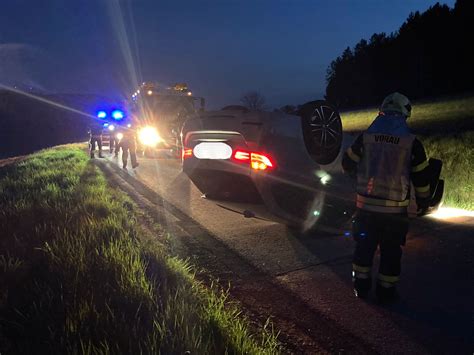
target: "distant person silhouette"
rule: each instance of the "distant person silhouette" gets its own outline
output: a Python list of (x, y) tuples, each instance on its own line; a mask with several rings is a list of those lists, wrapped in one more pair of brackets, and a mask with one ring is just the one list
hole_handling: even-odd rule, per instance
[(99, 158), (103, 158), (102, 153), (102, 131), (103, 127), (101, 123), (96, 121), (93, 121), (89, 126), (89, 131), (90, 139), (89, 143), (90, 153), (90, 157), (92, 160), (95, 156), (95, 154), (96, 144), (97, 144), (99, 151)]
[(123, 169), (127, 169), (128, 159), (128, 154), (130, 157), (133, 170), (140, 165), (137, 161), (136, 150), (136, 133), (134, 129), (130, 128), (124, 128), (123, 132), (123, 136), (119, 144), (122, 149), (122, 157)]

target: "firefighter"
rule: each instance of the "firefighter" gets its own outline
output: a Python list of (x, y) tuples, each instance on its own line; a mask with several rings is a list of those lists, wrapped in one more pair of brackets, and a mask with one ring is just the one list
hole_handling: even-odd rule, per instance
[(376, 295), (379, 302), (384, 303), (395, 302), (399, 297), (396, 287), (400, 275), (402, 250), (401, 246), (404, 246), (409, 226), (407, 211), (410, 198), (410, 182), (413, 182), (418, 209), (426, 209), (430, 204), (429, 166), (423, 145), (410, 131), (406, 122), (411, 114), (411, 105), (407, 97), (395, 91), (384, 99), (377, 117), (366, 131), (358, 137), (343, 155), (342, 164), (344, 171), (357, 178), (357, 191), (356, 212), (353, 219), (352, 235), (356, 243), (353, 259), (353, 282), (355, 295), (360, 298), (367, 297), (372, 285), (371, 270), (374, 255), (378, 246), (380, 250), (380, 262), (376, 286)]
[[(111, 155), (113, 153), (116, 158), (118, 156), (119, 148), (119, 141), (117, 137), (116, 136), (118, 132), (118, 130), (116, 127), (115, 131), (110, 133), (109, 150)], [(115, 150), (115, 155), (114, 153)]]
[(114, 154), (114, 158), (118, 158), (118, 156), (121, 146), (121, 139), (123, 138), (124, 134), (124, 130), (121, 126), (117, 126), (114, 132), (111, 134), (110, 139), (110, 154)]
[(89, 143), (90, 151), (90, 155), (91, 159), (95, 157), (94, 151), (95, 153), (96, 144), (97, 144), (99, 151), (99, 158), (103, 158), (102, 153), (102, 130), (103, 128), (101, 123), (99, 122), (94, 121), (89, 127), (89, 131), (90, 139)]
[(134, 129), (130, 128), (123, 129), (123, 136), (121, 140), (119, 145), (122, 149), (122, 155), (123, 169), (127, 169), (128, 155), (130, 156), (132, 167), (134, 169), (140, 165), (137, 161), (136, 150), (136, 133)]

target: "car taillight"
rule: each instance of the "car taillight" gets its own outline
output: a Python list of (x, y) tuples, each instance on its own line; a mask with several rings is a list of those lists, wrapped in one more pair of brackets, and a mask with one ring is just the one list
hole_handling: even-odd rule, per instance
[(251, 168), (257, 170), (265, 170), (268, 168), (272, 168), (273, 164), (268, 156), (266, 155), (255, 153), (251, 153)]
[(233, 154), (234, 159), (241, 161), (249, 161), (250, 159), (250, 152), (241, 151), (237, 150), (236, 152), (235, 150), (234, 156)]
[(189, 148), (185, 148), (183, 149), (182, 150), (182, 158), (185, 159), (191, 157), (192, 157), (193, 153), (193, 149)]
[(237, 150), (233, 155), (234, 160), (241, 163), (245, 163), (249, 162), (252, 169), (257, 170), (265, 170), (268, 168), (273, 168), (274, 164), (270, 156), (260, 153)]

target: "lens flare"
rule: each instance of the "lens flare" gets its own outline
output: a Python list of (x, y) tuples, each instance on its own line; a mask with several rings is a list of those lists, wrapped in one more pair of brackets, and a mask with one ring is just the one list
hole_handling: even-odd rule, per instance
[(139, 86), (141, 71), (139, 65), (140, 61), (138, 49), (134, 19), (131, 10), (131, 6), (128, 2), (116, 1), (106, 1), (108, 13), (110, 18), (112, 27), (116, 34), (118, 43), (120, 47), (124, 62), (126, 66), (125, 78), (128, 82), (128, 86), (135, 88)]
[(322, 170), (319, 170), (315, 173), (318, 178), (319, 178), (322, 185), (326, 185), (331, 179), (331, 177), (326, 171)]
[(19, 90), (13, 87), (5, 85), (0, 83), (0, 89), (1, 89), (13, 92), (33, 99), (50, 105), (56, 107), (64, 109), (68, 111), (76, 113), (84, 116), (87, 117), (95, 119), (97, 117), (95, 116), (76, 109), (57, 102), (46, 99), (40, 96), (35, 95), (21, 90)]

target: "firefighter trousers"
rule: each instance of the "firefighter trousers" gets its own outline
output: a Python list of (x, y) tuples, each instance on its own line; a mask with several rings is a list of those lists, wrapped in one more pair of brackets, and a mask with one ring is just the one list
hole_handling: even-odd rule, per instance
[(122, 149), (122, 160), (124, 169), (127, 166), (128, 156), (130, 153), (131, 165), (132, 163), (132, 168), (134, 168), (138, 166), (136, 153), (136, 146), (135, 142), (121, 141), (120, 146)]
[(90, 153), (92, 157), (96, 148), (96, 144), (97, 144), (99, 151), (99, 155), (103, 154), (102, 153), (102, 140), (101, 136), (91, 136), (89, 144), (90, 148)]
[(115, 154), (118, 154), (120, 147), (119, 141), (116, 137), (111, 135), (109, 145), (109, 149), (110, 153), (114, 153), (115, 150)]
[(377, 283), (378, 287), (389, 288), (394, 288), (399, 279), (401, 268), (402, 245), (404, 245), (409, 226), (408, 218), (406, 214), (393, 214), (370, 212), (358, 209), (353, 220), (353, 235), (356, 245), (353, 260), (353, 279), (357, 289), (357, 282), (366, 288), (370, 288), (371, 280), (371, 271), (374, 255), (378, 246), (380, 250), (380, 262)]

